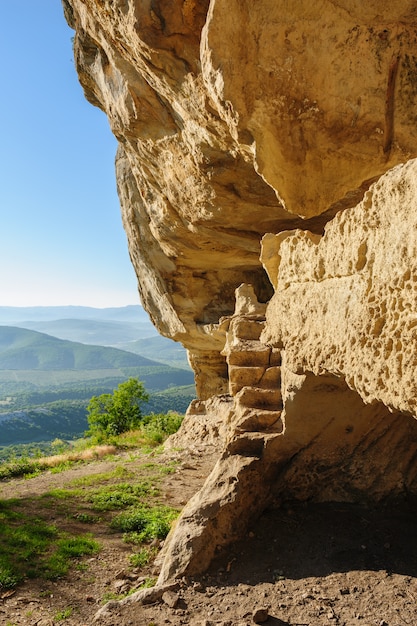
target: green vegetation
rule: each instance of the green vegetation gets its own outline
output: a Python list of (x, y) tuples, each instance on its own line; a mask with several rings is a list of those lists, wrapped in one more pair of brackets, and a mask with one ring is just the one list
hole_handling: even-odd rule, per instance
[(14, 501), (0, 501), (0, 588), (10, 588), (15, 586), (25, 578), (41, 577), (47, 579), (56, 579), (67, 573), (74, 558), (95, 553), (99, 550), (99, 544), (89, 536), (80, 536), (73, 538), (62, 538), (57, 540), (59, 534), (57, 528), (39, 517), (29, 518), (22, 512), (18, 510), (18, 503)]
[[(159, 490), (158, 484), (164, 475), (174, 469), (173, 463), (165, 467), (148, 461), (142, 445), (155, 444), (165, 440), (167, 433), (180, 424), (182, 418), (174, 413), (166, 416), (156, 415), (143, 418), (137, 431), (111, 436), (113, 447), (122, 451), (129, 447), (136, 452), (135, 467), (117, 465), (117, 456), (113, 457), (114, 467), (109, 471), (85, 476), (69, 481), (67, 485), (27, 499), (0, 500), (0, 590), (15, 587), (27, 578), (39, 578), (53, 580), (64, 577), (74, 563), (81, 573), (89, 564), (79, 560), (83, 558), (99, 553), (100, 545), (94, 535), (103, 536), (103, 527), (122, 535), (125, 541), (135, 546), (135, 552), (127, 558), (130, 565), (136, 567), (146, 567), (156, 555), (158, 549), (150, 543), (166, 536), (179, 511), (158, 502)], [(10, 463), (1, 465), (2, 477), (33, 474), (51, 468), (52, 459), (41, 458), (37, 459), (16, 459)], [(95, 456), (91, 440), (85, 439), (83, 451), (80, 444), (79, 460), (74, 460), (74, 450), (66, 460), (65, 454), (55, 460), (67, 469), (70, 462), (91, 462)], [(54, 524), (48, 520), (51, 508), (54, 512)], [(54, 616), (57, 621), (66, 618), (64, 614), (68, 609), (63, 609), (61, 617)], [(72, 520), (72, 532), (68, 533), (68, 519)], [(60, 448), (63, 443), (57, 441), (54, 448)], [(144, 458), (145, 462), (138, 462), (137, 455)], [(92, 533), (85, 533), (86, 523)], [(86, 455), (91, 450), (93, 454)]]
[(171, 412), (164, 414), (151, 414), (143, 417), (142, 407), (149, 399), (143, 384), (137, 379), (131, 378), (120, 384), (112, 394), (104, 394), (92, 398), (87, 408), (89, 428), (88, 434), (97, 442), (107, 441), (114, 435), (119, 435), (141, 426), (145, 436), (152, 444), (160, 444), (168, 436), (177, 431), (183, 418), (178, 414)]
[[(0, 460), (6, 461), (15, 456), (35, 457), (53, 453), (50, 441), (57, 439), (66, 441), (81, 437), (88, 428), (87, 413), (87, 406), (90, 398), (103, 390), (110, 394), (119, 383), (127, 379), (124, 378), (108, 388), (103, 386), (99, 388), (85, 386), (81, 393), (87, 397), (83, 400), (66, 400), (56, 401), (35, 406), (29, 406), (18, 411), (0, 411), (1, 438), (0, 455)], [(159, 392), (150, 392), (149, 401), (143, 404), (143, 413), (161, 414), (172, 410), (184, 414), (190, 402), (195, 396), (195, 389), (193, 385), (181, 387), (175, 387)], [(65, 388), (61, 391), (65, 395)]]
[[(37, 451), (34, 457), (28, 457), (24, 452), (25, 446), (16, 446), (11, 449), (16, 452), (9, 455), (4, 462), (0, 464), (0, 480), (18, 477), (31, 477), (42, 471), (48, 470), (52, 473), (61, 472), (77, 463), (89, 462), (95, 456), (109, 455), (111, 450), (134, 448), (139, 446), (154, 448), (162, 443), (171, 434), (177, 431), (184, 416), (171, 412), (167, 414), (153, 414), (144, 417), (140, 428), (136, 431), (124, 433), (120, 435), (109, 436), (108, 441), (113, 447), (95, 452), (96, 439), (81, 439), (70, 444), (61, 446), (61, 455), (53, 456), (53, 462), (47, 455), (43, 456)], [(93, 476), (81, 479), (85, 484), (94, 483), (98, 480), (108, 480), (113, 477), (104, 476), (100, 479)], [(128, 478), (128, 470), (124, 468), (118, 468), (114, 471), (118, 478)], [(49, 452), (56, 452), (57, 441), (45, 446)], [(167, 474), (172, 470), (171, 466), (166, 466), (164, 470)], [(92, 454), (88, 455), (89, 449), (93, 450)]]
[(117, 485), (117, 487), (103, 487), (97, 490), (91, 498), (94, 510), (101, 511), (116, 510), (135, 505), (144, 498), (153, 497), (157, 495), (158, 491), (151, 481), (147, 480), (136, 484), (122, 483)]
[[(79, 478), (74, 479), (71, 483), (74, 487), (82, 486), (84, 487), (105, 482), (109, 482), (115, 479), (123, 479), (125, 480), (134, 478), (134, 473), (123, 466), (119, 466), (114, 469), (108, 472), (86, 475)], [(137, 438), (137, 432), (136, 435)]]
[(154, 559), (158, 551), (155, 546), (146, 547), (142, 548), (136, 553), (132, 554), (129, 559), (130, 564), (134, 567), (138, 567), (141, 568), (147, 565)]
[(56, 613), (57, 614), (53, 618), (57, 621), (61, 621), (71, 617), (71, 616), (73, 612), (73, 608), (72, 607), (68, 607)]
[(115, 529), (122, 531), (124, 534), (125, 541), (139, 545), (157, 539), (164, 539), (167, 535), (170, 529), (172, 523), (179, 513), (176, 510), (165, 506), (158, 506), (150, 507), (146, 504), (137, 507), (133, 507), (129, 510), (118, 514), (113, 520), (111, 526)]
[(174, 368), (133, 353), (108, 347), (86, 345), (58, 339), (49, 335), (11, 326), (0, 326), (0, 423), (2, 433), (0, 451), (0, 459), (6, 460), (4, 448), (11, 445), (39, 443), (43, 445), (48, 441), (58, 438), (68, 440), (81, 436), (88, 427), (87, 416), (87, 407), (91, 398), (110, 393), (128, 378), (138, 378), (148, 390), (149, 396), (143, 406), (143, 413), (160, 413), (173, 410), (183, 413), (195, 395), (192, 371), (180, 367)]
[(75, 537), (61, 538), (57, 543), (53, 552), (43, 564), (43, 577), (48, 580), (55, 580), (66, 575), (70, 568), (72, 561), (83, 556), (89, 556), (96, 553), (100, 550), (100, 546), (98, 542), (93, 539), (91, 535), (80, 535)]
[(179, 428), (183, 420), (183, 416), (177, 413), (172, 412), (148, 415), (143, 418), (143, 429), (146, 439), (151, 443), (156, 445), (161, 443), (170, 435), (176, 432)]
[(126, 381), (119, 384), (116, 390), (111, 394), (104, 394), (92, 397), (87, 407), (89, 429), (88, 434), (100, 442), (107, 439), (111, 435), (118, 435), (138, 427), (142, 420), (142, 406), (149, 398), (142, 382), (134, 378), (130, 378)]

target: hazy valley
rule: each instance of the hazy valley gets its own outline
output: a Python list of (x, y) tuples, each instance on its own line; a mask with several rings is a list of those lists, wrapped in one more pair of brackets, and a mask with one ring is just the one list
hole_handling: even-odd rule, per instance
[(139, 305), (112, 309), (96, 309), (85, 307), (44, 307), (24, 308), (0, 307), (0, 447), (26, 443), (49, 441), (56, 438), (69, 439), (83, 433), (87, 427), (86, 406), (91, 396), (111, 392), (121, 382), (132, 376), (143, 381), (151, 397), (145, 412), (185, 411), (195, 394), (193, 375), (188, 365), (185, 350), (178, 344), (157, 334), (147, 315)]

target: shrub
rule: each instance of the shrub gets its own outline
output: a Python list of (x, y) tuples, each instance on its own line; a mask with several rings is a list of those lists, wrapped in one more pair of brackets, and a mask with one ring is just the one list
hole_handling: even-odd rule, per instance
[(183, 416), (174, 412), (169, 412), (165, 414), (151, 414), (143, 418), (143, 429), (146, 439), (153, 444), (160, 444), (170, 435), (175, 433), (179, 428), (183, 420)]
[(92, 397), (87, 407), (89, 430), (86, 434), (91, 436), (98, 441), (104, 441), (110, 437), (116, 435), (123, 433), (138, 427), (142, 420), (142, 416), (141, 405), (149, 400), (149, 397), (145, 390), (143, 383), (137, 379), (131, 378), (126, 381), (119, 384), (112, 394), (104, 394)]

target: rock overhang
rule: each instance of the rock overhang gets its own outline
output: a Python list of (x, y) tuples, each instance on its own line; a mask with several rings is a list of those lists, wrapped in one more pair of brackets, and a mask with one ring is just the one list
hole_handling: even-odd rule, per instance
[[(234, 538), (247, 519), (273, 496), (272, 484), (302, 498), (318, 491), (318, 481), (305, 481), (321, 465), (331, 485), (327, 497), (381, 497), (414, 489), (414, 422), (407, 417), (416, 413), (415, 360), (415, 234), (416, 125), (417, 17), (413, 3), (400, 0), (367, 3), (325, 0), (314, 6), (305, 0), (290, 8), (287, 2), (264, 0), (256, 4), (234, 0), (195, 1), (63, 0), (67, 18), (74, 30), (78, 74), (88, 99), (105, 111), (118, 141), (117, 178), (123, 221), (143, 303), (159, 331), (180, 341), (188, 348), (200, 398), (207, 401), (207, 409), (191, 407), (186, 423), (203, 421), (206, 434), (215, 423), (223, 460), (193, 506), (196, 515), (203, 497), (216, 498), (216, 486), (233, 466), (237, 480), (230, 481), (230, 506), (216, 534), (214, 520), (202, 521), (198, 532), (224, 543)], [(405, 464), (383, 468), (372, 451), (362, 464), (354, 463), (355, 440), (364, 445), (375, 437)], [(267, 307), (264, 320), (243, 309), (241, 289), (236, 303), (235, 292), (242, 283), (253, 286), (252, 302)], [(191, 569), (205, 562), (200, 552), (186, 549), (176, 571), (167, 565), (164, 576), (176, 575), (190, 557)], [(363, 478), (371, 466), (376, 474), (391, 472), (391, 479), (373, 486)], [(261, 323), (265, 329), (256, 339), (237, 336), (246, 328), (258, 330)], [(247, 483), (246, 471), (259, 490), (240, 489), (241, 501), (233, 489)], [(171, 542), (173, 554), (182, 542), (180, 530)], [(260, 354), (268, 354), (268, 364), (259, 365)], [(187, 529), (190, 510), (178, 527)], [(225, 394), (224, 406), (212, 400)], [(344, 453), (353, 461), (340, 465)], [(347, 479), (338, 480), (340, 467)]]

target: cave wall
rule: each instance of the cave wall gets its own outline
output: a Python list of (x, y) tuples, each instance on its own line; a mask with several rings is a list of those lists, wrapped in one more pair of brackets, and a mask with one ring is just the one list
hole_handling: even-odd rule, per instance
[(417, 10), (412, 0), (330, 0), (289, 2), (278, 0), (164, 0), (62, 0), (67, 21), (75, 30), (74, 49), (77, 71), (87, 99), (105, 112), (118, 142), (116, 176), (124, 226), (143, 304), (160, 333), (184, 343), (195, 373), (198, 394), (175, 441), (180, 446), (195, 438), (217, 443), (220, 458), (202, 491), (188, 504), (165, 547), (160, 581), (206, 568), (216, 548), (238, 537), (250, 518), (281, 497), (374, 498), (403, 495), (415, 489), (416, 346), (417, 111)]
[(405, 164), (395, 167), (372, 186), (358, 206), (338, 214), (326, 227), (324, 237), (313, 236), (307, 231), (296, 231), (267, 236), (264, 240), (264, 257), (267, 268), (271, 258), (270, 273), (275, 286), (275, 293), (268, 306), (267, 323), (264, 341), (286, 346), (287, 364), (294, 372), (331, 373), (345, 379), (348, 385), (359, 393), (366, 403), (380, 401), (390, 408), (417, 416), (417, 383), (415, 375), (417, 342), (417, 160), (411, 160)]

